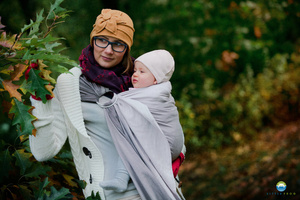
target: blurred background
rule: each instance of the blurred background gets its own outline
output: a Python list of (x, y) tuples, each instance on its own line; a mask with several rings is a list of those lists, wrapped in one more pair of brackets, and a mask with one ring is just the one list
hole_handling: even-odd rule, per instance
[[(118, 9), (127, 13), (133, 20), (135, 27), (134, 43), (132, 47), (132, 56), (136, 57), (148, 51), (161, 48), (170, 51), (175, 58), (176, 70), (171, 80), (173, 87), (172, 93), (176, 101), (185, 135), (187, 154), (179, 173), (182, 183), (182, 190), (187, 200), (202, 199), (300, 199), (300, 90), (300, 2), (295, 0), (263, 0), (259, 1), (225, 0), (193, 0), (189, 1), (173, 0), (91, 0), (87, 1), (71, 0), (63, 0), (62, 7), (72, 11), (64, 23), (58, 26), (52, 34), (65, 38), (62, 42), (68, 48), (62, 53), (77, 61), (82, 49), (89, 44), (89, 35), (96, 18), (102, 8)], [(50, 0), (0, 0), (1, 23), (6, 26), (5, 30), (12, 35), (18, 33), (23, 26), (30, 23), (30, 19), (35, 20), (36, 13), (42, 9), (49, 10)], [(71, 160), (71, 156), (66, 149), (56, 159), (40, 165), (54, 168), (42, 176), (49, 176), (54, 186), (69, 188), (75, 198), (82, 199), (82, 194), (76, 192), (76, 175)], [(1, 167), (9, 176), (2, 176), (2, 195), (13, 194), (15, 188), (31, 191), (27, 185), (22, 187), (18, 173), (18, 167), (8, 169)], [(1, 138), (7, 138), (7, 134), (11, 135), (11, 146), (16, 146), (12, 129), (0, 121)], [(287, 186), (286, 193), (279, 195), (275, 185), (280, 181), (284, 181)], [(29, 184), (29, 178), (21, 180)], [(8, 146), (2, 145), (4, 150)]]

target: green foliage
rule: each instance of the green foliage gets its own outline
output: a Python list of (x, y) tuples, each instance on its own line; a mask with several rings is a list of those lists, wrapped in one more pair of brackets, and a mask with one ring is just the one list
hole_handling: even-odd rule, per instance
[[(183, 105), (187, 105), (188, 111), (194, 118), (189, 118), (185, 115), (180, 118), (184, 128), (189, 127), (193, 124), (193, 128), (185, 132), (188, 143), (194, 146), (219, 148), (226, 144), (228, 145), (234, 142), (240, 142), (241, 138), (251, 138), (256, 134), (258, 130), (262, 130), (266, 125), (276, 125), (299, 118), (299, 93), (300, 83), (296, 77), (298, 77), (300, 68), (299, 63), (292, 63), (288, 64), (287, 55), (276, 54), (270, 61), (263, 71), (255, 76), (254, 71), (249, 66), (246, 70), (245, 73), (241, 74), (235, 85), (229, 84), (221, 89), (212, 89), (213, 80), (207, 79), (200, 90), (202, 94), (200, 100), (191, 100), (179, 99), (178, 105), (180, 113), (187, 113), (186, 109)], [(193, 102), (193, 109), (190, 108), (189, 101)], [(185, 98), (189, 97), (185, 94)]]
[(49, 183), (48, 178), (47, 178), (42, 182), (40, 183), (38, 192), (35, 195), (35, 199), (42, 200), (53, 200), (64, 199), (68, 199), (72, 198), (72, 195), (70, 195), (69, 190), (65, 188), (63, 188), (58, 191), (52, 186), (51, 188), (51, 192), (48, 192), (48, 191), (44, 189), (50, 182)]
[(91, 196), (86, 198), (86, 200), (101, 200), (99, 192), (98, 191), (96, 195), (95, 196), (94, 191), (92, 191), (92, 195)]
[[(37, 162), (30, 153), (29, 146), (28, 136), (35, 133), (34, 127), (32, 123), (37, 118), (31, 114), (32, 106), (30, 105), (29, 96), (34, 95), (45, 103), (50, 96), (53, 95), (52, 90), (55, 85), (58, 74), (66, 72), (70, 67), (77, 66), (77, 63), (61, 53), (64, 48), (60, 42), (61, 38), (56, 38), (51, 35), (51, 31), (68, 15), (69, 11), (60, 7), (62, 0), (57, 0), (52, 4), (48, 15), (44, 17), (44, 10), (41, 10), (36, 16), (36, 21), (30, 20), (30, 23), (22, 28), (20, 33), (15, 35), (9, 35), (4, 30), (5, 26), (0, 23), (0, 30), (1, 34), (0, 43), (0, 100), (1, 104), (0, 143), (0, 170), (1, 199), (43, 199), (48, 200), (69, 199), (73, 197), (72, 193), (77, 194), (78, 199), (83, 197), (81, 190), (84, 185), (81, 181), (76, 181), (77, 177), (74, 165), (72, 160), (72, 156), (66, 156), (66, 153), (62, 153), (52, 160), (46, 163)], [(62, 152), (70, 152), (70, 149), (66, 146)], [(60, 162), (60, 167), (56, 167), (56, 162)]]
[[(0, 151), (1, 161), (0, 159), (1, 173), (0, 179), (1, 187), (0, 194), (3, 199), (68, 199), (73, 198), (71, 194), (75, 194), (79, 198), (83, 198), (81, 190), (84, 186), (83, 182), (76, 179), (78, 179), (71, 155), (66, 156), (64, 152), (68, 152), (70, 151), (69, 147), (65, 146), (63, 152), (54, 159), (47, 162), (36, 162), (29, 150), (28, 137), (23, 136), (18, 137), (18, 132), (12, 129), (5, 132), (1, 132), (0, 142), (1, 141)], [(15, 139), (9, 140), (8, 138), (12, 136)]]
[(299, 184), (300, 162), (296, 157), (300, 153), (299, 142), (299, 135), (300, 131), (299, 120), (288, 123), (274, 129), (265, 130), (256, 134), (251, 140), (242, 137), (239, 144), (234, 144), (218, 150), (203, 151), (195, 155), (184, 164), (180, 176), (184, 184), (183, 189), (186, 199), (198, 199), (200, 195), (202, 199), (242, 200), (261, 199), (278, 199), (278, 191), (276, 188), (277, 181), (283, 180), (288, 186), (285, 192), (289, 194), (289, 196), (281, 194), (281, 197), (284, 196), (288, 199), (299, 199)]
[[(297, 27), (300, 22), (299, 15), (300, 3), (293, 1), (279, 1), (275, 0), (262, 2), (246, 1), (215, 1), (199, 0), (189, 2), (175, 1), (148, 1), (127, 3), (138, 8), (128, 14), (133, 17), (136, 30), (134, 44), (132, 50), (134, 54), (139, 55), (147, 51), (159, 48), (165, 48), (173, 54), (176, 62), (176, 69), (172, 78), (173, 92), (178, 105), (182, 123), (186, 136), (187, 146), (200, 147), (208, 146), (216, 148), (236, 142), (237, 135), (242, 135), (250, 138), (259, 130), (268, 125), (276, 124), (281, 120), (291, 120), (299, 117), (299, 108), (296, 102), (299, 85), (295, 77), (290, 81), (286, 78), (298, 72), (299, 63), (290, 60), (293, 56), (298, 58), (300, 28)], [(279, 85), (285, 85), (285, 89), (281, 90)], [(281, 111), (286, 110), (283, 118)], [(293, 103), (286, 99), (293, 98)], [(287, 67), (293, 64), (293, 68)], [(293, 107), (294, 111), (289, 107)]]
[[(0, 61), (1, 65), (0, 72), (1, 78), (2, 92), (8, 92), (10, 95), (10, 99), (4, 99), (9, 102), (14, 97), (19, 101), (24, 103), (28, 102), (28, 97), (27, 93), (34, 95), (45, 103), (47, 100), (47, 95), (52, 95), (52, 89), (55, 84), (55, 80), (60, 72), (61, 73), (67, 72), (69, 67), (75, 66), (78, 64), (60, 52), (65, 48), (58, 48), (62, 44), (58, 41), (63, 38), (56, 38), (49, 34), (57, 25), (62, 23), (64, 18), (68, 15), (69, 11), (59, 6), (62, 2), (62, 0), (58, 0), (53, 4), (51, 5), (49, 13), (46, 18), (43, 15), (45, 10), (41, 10), (36, 16), (36, 21), (30, 20), (30, 24), (24, 26), (21, 30), (21, 32), (13, 37), (7, 37), (5, 32), (2, 29), (1, 46), (1, 59)], [(13, 101), (11, 111), (9, 112), (15, 114), (13, 125), (21, 124), (22, 134), (30, 134), (33, 127), (31, 123), (35, 118), (31, 117), (28, 112), (32, 107), (26, 107), (15, 101)], [(25, 79), (24, 73), (27, 68), (27, 78)], [(50, 76), (51, 72), (54, 76)]]
[(12, 125), (19, 125), (21, 129), (20, 131), (20, 135), (31, 133), (34, 128), (34, 127), (31, 122), (35, 120), (36, 118), (28, 112), (32, 107), (26, 105), (22, 103), (24, 102), (20, 102), (14, 98), (12, 101), (12, 106), (9, 113), (10, 114), (14, 113), (14, 117), (12, 123)]

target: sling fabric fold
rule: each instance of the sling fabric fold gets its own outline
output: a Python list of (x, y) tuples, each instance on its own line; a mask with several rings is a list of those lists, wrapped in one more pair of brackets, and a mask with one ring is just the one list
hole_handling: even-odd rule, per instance
[[(173, 199), (177, 200), (181, 199), (176, 191), (176, 185), (172, 170), (172, 154), (179, 155), (183, 145), (183, 135), (173, 97), (170, 95), (171, 87), (170, 81), (145, 88), (134, 89), (114, 95), (112, 99), (108, 98), (103, 94), (104, 90), (99, 88), (95, 83), (81, 81), (81, 89), (84, 90), (87, 88), (98, 91), (93, 93), (99, 95), (91, 98), (86, 95), (82, 95), (83, 100), (99, 99), (97, 103), (104, 108), (108, 126), (110, 130), (113, 140), (120, 156), (142, 199)], [(178, 137), (173, 141), (169, 142), (164, 131), (169, 132), (177, 133)], [(164, 119), (167, 115), (163, 116), (165, 112), (175, 112), (168, 119)]]

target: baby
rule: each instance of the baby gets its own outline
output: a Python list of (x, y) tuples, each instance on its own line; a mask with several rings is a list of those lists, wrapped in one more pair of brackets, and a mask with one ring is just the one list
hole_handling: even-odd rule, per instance
[[(166, 137), (170, 146), (173, 161), (179, 156), (184, 146), (184, 138), (181, 126), (180, 127), (178, 112), (171, 94), (171, 85), (169, 81), (174, 71), (175, 62), (171, 54), (165, 50), (156, 50), (149, 52), (142, 55), (135, 60), (134, 73), (132, 76), (132, 83), (134, 88), (130, 88), (129, 91), (118, 94), (119, 95), (125, 95), (132, 93), (137, 96), (144, 89), (135, 89), (138, 88), (147, 88), (158, 84), (160, 87), (155, 88), (155, 93), (146, 94), (150, 97), (134, 97), (138, 100), (142, 100), (141, 102), (148, 106), (150, 111), (160, 127), (163, 133)], [(101, 187), (107, 190), (114, 190), (118, 192), (122, 192), (126, 190), (130, 178), (120, 158), (117, 165), (118, 169), (114, 179), (100, 182)], [(151, 107), (146, 104), (150, 101), (159, 101), (163, 103), (168, 102), (167, 108), (171, 110), (171, 113), (165, 112), (165, 109), (158, 113), (151, 111)], [(156, 109), (156, 106), (152, 106), (152, 109)], [(172, 121), (171, 119), (175, 119), (176, 123)], [(161, 92), (156, 90), (164, 90)]]
[(152, 85), (164, 82), (169, 81), (174, 71), (174, 60), (172, 56), (168, 51), (164, 50), (155, 50), (142, 55), (135, 60), (134, 71), (134, 73), (132, 77), (132, 83), (134, 88), (141, 88), (148, 87)]

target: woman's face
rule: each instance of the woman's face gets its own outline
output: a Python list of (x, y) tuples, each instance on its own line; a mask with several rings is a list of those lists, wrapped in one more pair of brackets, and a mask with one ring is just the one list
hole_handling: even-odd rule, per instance
[[(95, 45), (95, 39), (93, 42), (94, 53), (94, 57), (98, 64), (104, 68), (109, 68), (113, 67), (117, 65), (121, 62), (126, 51), (126, 50), (120, 53), (113, 50), (111, 45), (109, 45), (105, 48), (97, 47), (99, 46)], [(105, 36), (97, 36), (107, 40), (110, 42), (119, 42), (125, 44), (124, 42), (120, 40), (113, 37)]]

